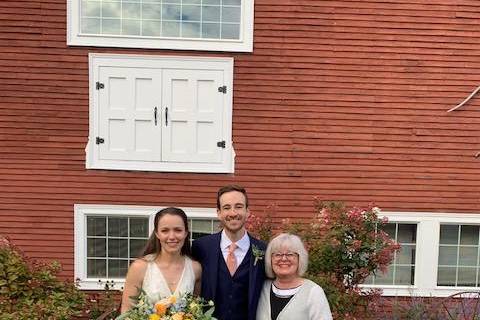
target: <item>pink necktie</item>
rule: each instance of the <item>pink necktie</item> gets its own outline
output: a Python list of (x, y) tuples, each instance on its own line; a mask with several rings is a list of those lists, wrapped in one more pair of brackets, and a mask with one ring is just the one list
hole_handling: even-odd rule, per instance
[(227, 267), (231, 275), (233, 276), (235, 272), (237, 267), (237, 263), (236, 258), (234, 252), (236, 250), (237, 246), (235, 243), (232, 243), (229, 247), (226, 261)]

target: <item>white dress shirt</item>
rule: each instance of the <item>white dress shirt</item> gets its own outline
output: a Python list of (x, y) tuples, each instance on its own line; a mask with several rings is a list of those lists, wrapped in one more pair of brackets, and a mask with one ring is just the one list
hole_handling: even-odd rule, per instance
[[(241, 264), (249, 249), (250, 245), (250, 240), (246, 231), (244, 236), (236, 242), (237, 247), (234, 253), (238, 267)], [(222, 230), (221, 237), (220, 246), (225, 262), (227, 261), (228, 250), (230, 245), (232, 242), (226, 234), (224, 230)]]

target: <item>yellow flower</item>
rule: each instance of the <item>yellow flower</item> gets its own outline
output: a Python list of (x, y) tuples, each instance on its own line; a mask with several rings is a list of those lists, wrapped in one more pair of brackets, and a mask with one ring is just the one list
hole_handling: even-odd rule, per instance
[(152, 314), (149, 316), (149, 320), (160, 320), (160, 316), (156, 314)]
[(177, 300), (177, 297), (174, 295), (173, 294), (170, 298), (170, 302), (171, 304), (175, 304)]
[(174, 313), (176, 314), (172, 315), (171, 319), (174, 320), (184, 320), (184, 313), (182, 312), (177, 312), (179, 313)]

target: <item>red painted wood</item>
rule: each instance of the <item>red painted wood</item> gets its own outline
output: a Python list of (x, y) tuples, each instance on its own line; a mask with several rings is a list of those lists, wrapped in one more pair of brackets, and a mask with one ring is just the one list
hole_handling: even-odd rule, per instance
[[(313, 199), (342, 200), (350, 204), (366, 204), (373, 201), (385, 210), (480, 213), (480, 159), (473, 157), (480, 149), (480, 95), (457, 111), (445, 112), (466, 98), (480, 83), (480, 31), (478, 24), (480, 5), (479, 1), (419, 0), (366, 1), (255, 0), (254, 53), (207, 52), (77, 47), (66, 46), (66, 2), (62, 0), (0, 1), (0, 234), (8, 235), (31, 256), (44, 259), (58, 259), (63, 263), (65, 276), (73, 276), (73, 206), (77, 203), (120, 204), (159, 206), (168, 205), (214, 207), (217, 187), (233, 182), (245, 185), (250, 193), (252, 212), (262, 214), (270, 204), (276, 204), (279, 217), (306, 218), (313, 213)], [(207, 174), (85, 170), (85, 148), (88, 137), (88, 54), (92, 52), (167, 55), (223, 56), (235, 58), (234, 87), (233, 135), (236, 158), (234, 174)]]

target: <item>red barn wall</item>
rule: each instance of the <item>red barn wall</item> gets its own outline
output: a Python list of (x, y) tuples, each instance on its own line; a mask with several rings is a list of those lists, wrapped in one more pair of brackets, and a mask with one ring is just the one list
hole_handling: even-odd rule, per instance
[[(276, 203), (278, 214), (283, 217), (308, 217), (313, 211), (313, 199), (340, 200), (359, 205), (373, 202), (385, 210), (453, 212), (480, 212), (479, 158), (473, 157), (480, 149), (480, 96), (473, 98), (465, 107), (450, 113), (446, 112), (468, 96), (480, 83), (480, 2), (441, 0), (340, 1), (255, 0), (254, 53), (233, 53), (82, 47), (66, 46), (66, 0), (5, 0), (0, 3), (0, 233), (7, 236), (34, 258), (55, 258), (63, 264), (67, 275), (73, 275), (73, 204), (78, 203), (215, 207), (215, 191), (222, 185), (233, 182), (244, 185), (250, 193), (252, 212), (262, 213), (268, 205)], [(165, 55), (234, 56), (233, 140), (236, 157), (234, 174), (208, 174), (85, 170), (85, 151), (88, 135), (88, 56), (90, 52)]]

